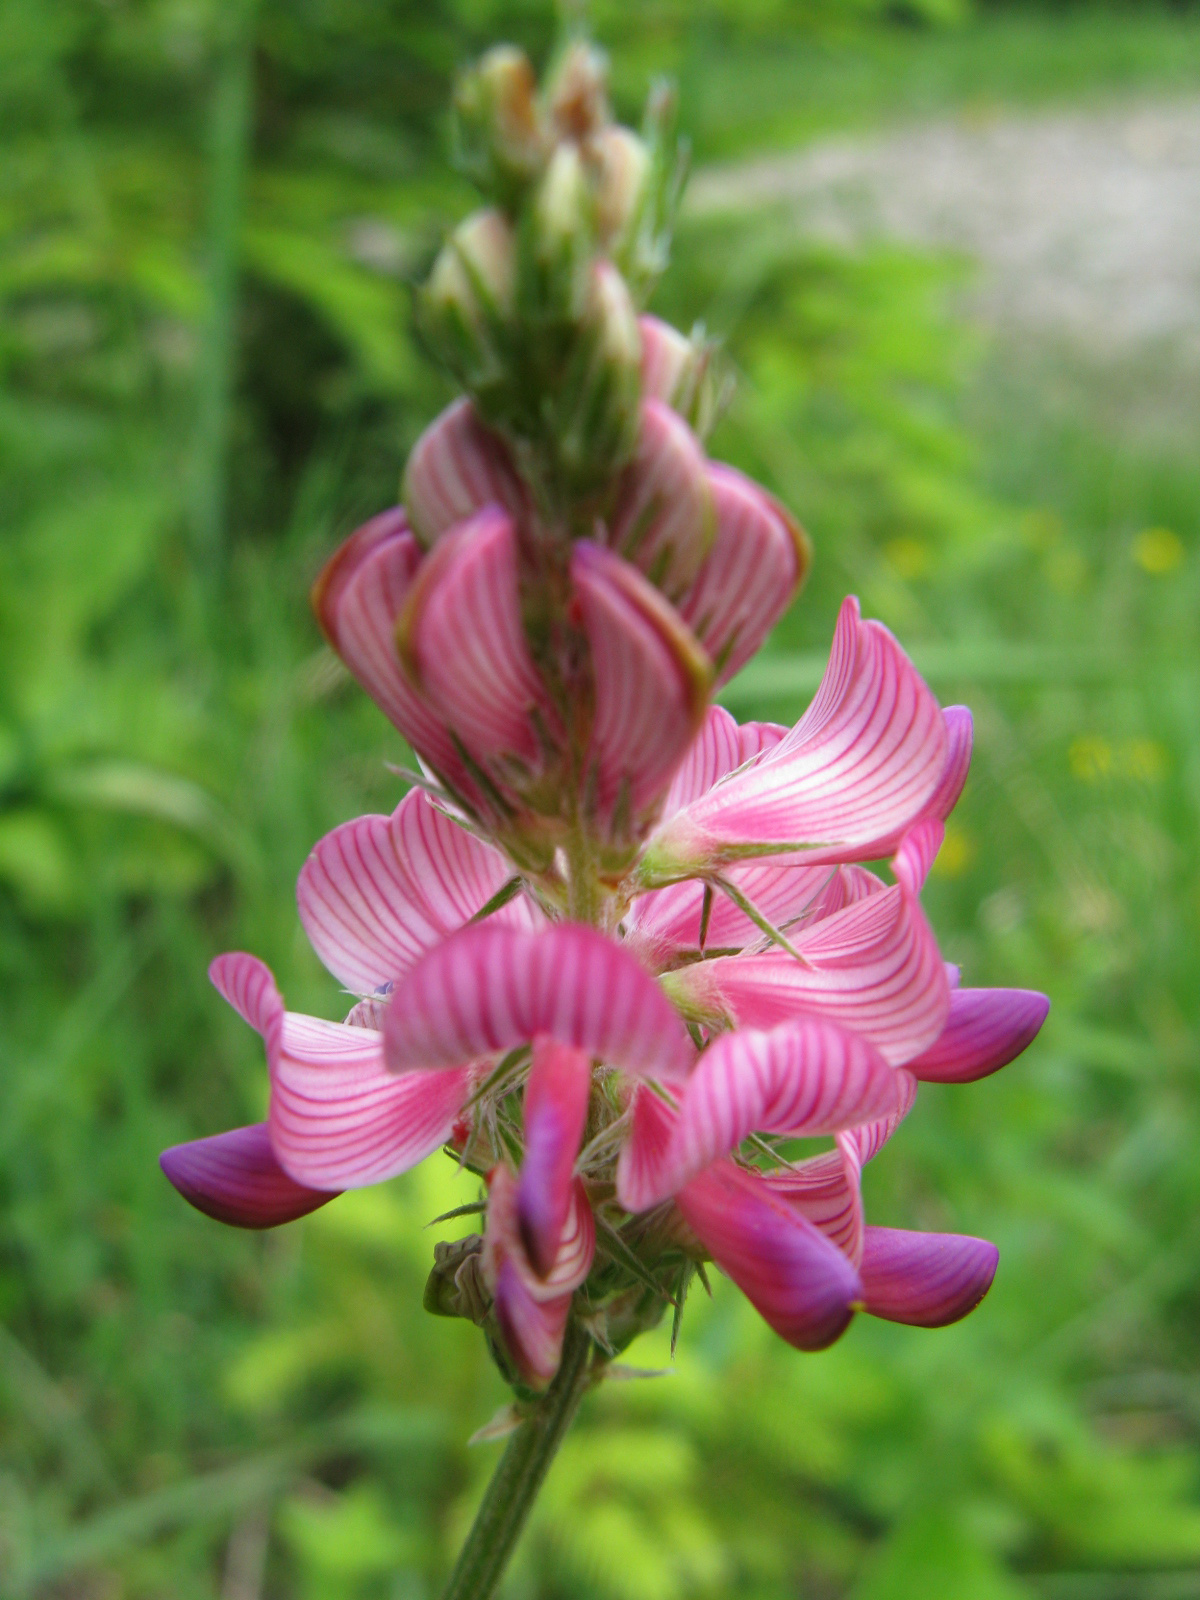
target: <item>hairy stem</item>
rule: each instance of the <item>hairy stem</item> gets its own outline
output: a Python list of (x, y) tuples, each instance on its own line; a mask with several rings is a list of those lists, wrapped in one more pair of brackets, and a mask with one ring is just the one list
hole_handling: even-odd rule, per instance
[(589, 1381), (589, 1354), (592, 1341), (573, 1320), (566, 1331), (560, 1370), (537, 1406), (512, 1436), (497, 1467), (443, 1595), (443, 1600), (487, 1600), (495, 1591), (554, 1456), (569, 1427)]

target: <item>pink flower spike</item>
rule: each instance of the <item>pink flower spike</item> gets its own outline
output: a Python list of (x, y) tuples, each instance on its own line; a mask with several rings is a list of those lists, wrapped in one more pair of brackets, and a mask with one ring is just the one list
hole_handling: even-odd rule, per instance
[(574, 1161), (578, 1153), (587, 1115), (591, 1078), (589, 1057), (582, 1051), (543, 1036), (535, 1039), (523, 1107), (525, 1145), (518, 1185), (517, 1208), (522, 1241), (535, 1271), (543, 1280), (549, 1276), (558, 1253), (572, 1196)]
[(798, 1016), (821, 1016), (870, 1041), (891, 1065), (902, 1065), (925, 1051), (940, 1035), (949, 1010), (949, 987), (934, 937), (916, 899), (900, 885), (869, 895), (798, 932), (791, 941), (803, 961), (777, 948), (697, 962), (664, 975), (663, 984), (677, 1004), (699, 1019), (726, 1019), (741, 1028), (770, 1028)]
[(866, 1227), (861, 1268), (865, 1308), (872, 1315), (892, 1321), (928, 1328), (945, 1326), (963, 1318), (977, 1306), (992, 1285), (1000, 1253), (991, 1242), (963, 1235), (922, 1233), (888, 1228)]
[(269, 1129), (272, 1148), (281, 1167), (297, 1184), (327, 1190), (361, 1187), (388, 1178), (417, 1164), (447, 1140), (470, 1090), (471, 1069), (414, 1073), (398, 1079), (384, 1069), (382, 1036), (373, 1030), (286, 1012), (268, 968), (247, 954), (218, 957), (209, 970), (218, 989), (265, 1040), (271, 1083)]
[(395, 628), (423, 554), (408, 526), (402, 507), (380, 514), (355, 532), (332, 556), (313, 587), (312, 604), (325, 637), (360, 684), (419, 754), (461, 794), (471, 797), (475, 792), (442, 721), (412, 686), (400, 663), (395, 641)]
[(464, 930), (426, 954), (397, 985), (387, 1012), (384, 1039), (388, 1068), (401, 1075), (417, 1069), (454, 1066), (548, 1035), (631, 1074), (667, 1078), (687, 1073), (694, 1053), (679, 1018), (657, 984), (625, 949), (589, 926), (565, 923), (534, 933), (483, 923)]
[(481, 422), (470, 401), (464, 398), (453, 403), (423, 432), (409, 456), (404, 475), (402, 493), (413, 531), (424, 547), (432, 546), (443, 534), (490, 504), (500, 506), (519, 520), (528, 514), (527, 496), (509, 458), (504, 442)]
[(914, 896), (919, 894), (944, 840), (945, 826), (941, 820), (928, 815), (915, 825), (904, 837), (892, 861), (892, 868), (898, 880)]
[(582, 624), (590, 646), (595, 683), (595, 711), (588, 760), (595, 774), (597, 803), (602, 814), (624, 811), (636, 819), (661, 796), (693, 740), (706, 710), (711, 676), (708, 660), (671, 607), (637, 570), (600, 546), (579, 540), (571, 556), (571, 575)]
[(163, 1151), (159, 1159), (164, 1174), (179, 1193), (199, 1211), (225, 1224), (250, 1229), (266, 1229), (296, 1220), (336, 1198), (338, 1191), (317, 1190), (297, 1183), (282, 1170), (273, 1153), (265, 1122), (175, 1146)]
[(878, 622), (863, 622), (853, 597), (842, 606), (827, 672), (809, 710), (786, 737), (754, 764), (720, 784), (664, 822), (650, 840), (641, 865), (641, 881), (651, 887), (750, 856), (794, 852), (801, 863), (869, 859), (916, 821), (937, 789), (945, 763), (949, 734), (936, 700), (889, 632)]
[(635, 455), (619, 479), (615, 504), (607, 526), (607, 544), (625, 559), (636, 566), (674, 602), (694, 582), (714, 539), (713, 511), (705, 459), (699, 443), (683, 419), (662, 402), (652, 399), (643, 402), (639, 437)]
[[(417, 957), (468, 922), (514, 874), (504, 857), (443, 814), (419, 791), (411, 791), (391, 816), (364, 816), (343, 824), (319, 841), (301, 871), (297, 885), (298, 914), (314, 949), (327, 968), (353, 993), (371, 996), (405, 972)], [(529, 928), (541, 925), (543, 916), (523, 894), (493, 913), (499, 922)]]
[(532, 713), (539, 713), (545, 726), (556, 721), (532, 659), (521, 621), (515, 526), (508, 514), (490, 506), (447, 534), (423, 563), (396, 629), (401, 657), (429, 699), (479, 763), (516, 760), (532, 768), (543, 754)]
[(884, 1116), (897, 1108), (898, 1099), (897, 1074), (868, 1042), (825, 1021), (809, 1018), (787, 1023), (768, 1032), (746, 1030), (720, 1036), (700, 1057), (683, 1093), (678, 1121), (673, 1134), (669, 1174), (675, 1188), (712, 1162), (729, 1154), (753, 1131), (799, 1138), (829, 1134)]
[(1020, 1055), (1037, 1036), (1051, 1006), (1047, 997), (1035, 991), (995, 988), (973, 989), (956, 988), (951, 992), (949, 1013), (945, 1028), (936, 1041), (908, 1065), (914, 1076), (923, 1081), (950, 1083), (970, 1083), (997, 1071)]
[(710, 462), (707, 468), (715, 515), (716, 532), (713, 545), (693, 584), (679, 602), (680, 612), (715, 663), (718, 685), (727, 682), (757, 652), (802, 585), (811, 560), (811, 547), (804, 531), (779, 502), (733, 468)]
[(738, 1286), (772, 1328), (791, 1345), (804, 1350), (822, 1349), (835, 1341), (849, 1323), (855, 1303), (862, 1299), (862, 1286), (852, 1264), (808, 1219), (778, 1198), (761, 1178), (722, 1160), (695, 1178), (676, 1195), (677, 1207), (717, 1264)]

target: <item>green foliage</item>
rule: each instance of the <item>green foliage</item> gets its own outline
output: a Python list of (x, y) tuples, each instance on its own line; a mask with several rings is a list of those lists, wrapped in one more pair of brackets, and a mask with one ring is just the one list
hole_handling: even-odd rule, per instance
[[(396, 803), (399, 742), (320, 648), (305, 590), (336, 538), (393, 497), (406, 447), (445, 395), (411, 340), (409, 290), (472, 198), (441, 157), (440, 118), (453, 68), (501, 31), (544, 54), (552, 25), (544, 4), (182, 6), (12, 0), (0, 9), (0, 298), (0, 1082), (0, 1590), (11, 1595), (427, 1597), (446, 1570), (498, 1447), (464, 1445), (505, 1398), (474, 1329), (420, 1311), (438, 1214), (476, 1198), (476, 1182), (439, 1160), (264, 1239), (223, 1230), (184, 1208), (154, 1167), (161, 1146), (262, 1115), (265, 1087), (259, 1043), (210, 992), (203, 969), (218, 949), (252, 947), (273, 963), (291, 1003), (333, 1017), (344, 1003), (295, 928), (293, 879), (314, 839), (344, 817)], [(519, 1555), (509, 1592), (601, 1600), (808, 1593), (874, 1599), (1153, 1594), (1200, 1563), (1196, 1064), (1200, 837), (1200, 475), (1194, 461), (1195, 396), (1171, 433), (1153, 423), (1162, 376), (983, 344), (949, 309), (963, 266), (881, 248), (851, 258), (809, 246), (776, 217), (688, 222), (656, 309), (721, 334), (741, 389), (712, 448), (767, 479), (807, 520), (819, 555), (811, 588), (730, 698), (741, 712), (794, 717), (814, 683), (838, 599), (850, 587), (911, 642), (945, 700), (969, 699), (979, 728), (974, 775), (927, 898), (967, 981), (1041, 984), (1056, 1003), (1045, 1041), (1004, 1075), (968, 1090), (932, 1089), (867, 1179), (876, 1220), (989, 1234), (1003, 1250), (998, 1285), (973, 1320), (935, 1335), (863, 1321), (829, 1354), (804, 1358), (779, 1344), (727, 1284), (689, 1295), (674, 1377), (607, 1385), (586, 1402)], [(874, 31), (837, 43), (835, 7), (675, 10), (600, 15), (632, 103), (651, 65), (682, 65), (685, 116), (704, 155), (981, 94), (1064, 93), (1147, 77), (1194, 82), (1198, 35), (1190, 22), (988, 22), (954, 33)], [(670, 1365), (666, 1325), (629, 1354), (641, 1366)]]

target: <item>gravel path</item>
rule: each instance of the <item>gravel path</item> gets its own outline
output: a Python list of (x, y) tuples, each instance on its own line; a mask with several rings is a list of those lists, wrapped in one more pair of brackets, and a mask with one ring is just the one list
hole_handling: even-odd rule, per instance
[(1200, 362), (1200, 100), (956, 122), (896, 129), (885, 135), (825, 141), (795, 154), (697, 173), (688, 195), (693, 212), (784, 206), (818, 238), (853, 244), (878, 235), (964, 251), (981, 264), (977, 303), (992, 318), (1078, 338), (1096, 352), (1122, 353), (1157, 342)]

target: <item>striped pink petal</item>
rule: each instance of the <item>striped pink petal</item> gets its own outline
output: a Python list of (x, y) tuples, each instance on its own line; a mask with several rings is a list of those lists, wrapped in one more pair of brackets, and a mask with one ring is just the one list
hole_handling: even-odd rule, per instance
[[(727, 869), (725, 875), (775, 928), (787, 931), (833, 913), (846, 903), (845, 886), (838, 870), (823, 865), (807, 868), (785, 867), (771, 861)], [(705, 885), (701, 879), (684, 881), (637, 897), (626, 920), (628, 936), (643, 961), (657, 969), (668, 967), (681, 952), (698, 950), (703, 917)], [(703, 948), (711, 952), (735, 950), (763, 941), (759, 926), (721, 890), (713, 888)]]
[(717, 1264), (738, 1286), (772, 1328), (791, 1345), (808, 1350), (824, 1348), (839, 1338), (850, 1320), (855, 1303), (861, 1299), (862, 1287), (851, 1263), (807, 1218), (778, 1198), (761, 1178), (722, 1160), (693, 1179), (675, 1198), (677, 1207)]
[(642, 315), (639, 319), (642, 352), (641, 381), (643, 397), (670, 405), (676, 400), (682, 385), (694, 362), (695, 352), (691, 340), (672, 326), (651, 315)]
[(682, 418), (659, 400), (644, 400), (636, 453), (619, 480), (614, 507), (607, 524), (607, 544), (628, 561), (636, 565), (669, 599), (676, 600), (695, 580), (713, 541), (714, 519), (705, 459), (698, 441)]
[(878, 622), (862, 622), (855, 599), (842, 606), (829, 665), (816, 697), (799, 723), (759, 761), (715, 787), (662, 824), (647, 846), (640, 874), (646, 884), (662, 883), (751, 855), (802, 851), (804, 861), (843, 861), (869, 857), (918, 819), (937, 789), (945, 763), (948, 733), (938, 704), (890, 633)]
[(803, 961), (777, 948), (698, 962), (665, 975), (662, 982), (676, 1002), (699, 1019), (726, 1019), (741, 1028), (770, 1028), (798, 1016), (822, 1016), (869, 1040), (892, 1065), (903, 1065), (929, 1047), (941, 1032), (949, 1010), (949, 987), (934, 937), (915, 898), (899, 885), (868, 896), (799, 932), (793, 942)]
[(208, 1216), (230, 1225), (252, 1229), (271, 1228), (302, 1217), (336, 1197), (337, 1191), (316, 1190), (297, 1183), (283, 1171), (273, 1153), (266, 1123), (261, 1123), (172, 1147), (162, 1152), (159, 1165), (170, 1182), (189, 1203)]
[(412, 529), (423, 545), (431, 546), (448, 530), (490, 504), (507, 509), (518, 521), (528, 514), (527, 496), (502, 440), (482, 423), (468, 398), (454, 402), (435, 419), (419, 438), (410, 455), (405, 469), (402, 493)]
[(560, 1365), (563, 1341), (573, 1298), (569, 1293), (547, 1301), (534, 1298), (510, 1259), (504, 1259), (499, 1266), (494, 1287), (494, 1312), (504, 1345), (522, 1381), (530, 1388), (541, 1389), (551, 1382)]
[(634, 1075), (669, 1077), (687, 1073), (693, 1051), (679, 1018), (656, 983), (625, 949), (589, 926), (565, 923), (534, 933), (484, 923), (462, 931), (421, 958), (396, 987), (388, 1010), (384, 1035), (387, 1063), (392, 1072), (403, 1074), (422, 1067), (451, 1067), (548, 1035)]
[(484, 1270), (489, 1282), (497, 1282), (502, 1263), (511, 1262), (529, 1294), (536, 1300), (546, 1302), (573, 1291), (586, 1280), (595, 1255), (595, 1221), (584, 1186), (580, 1180), (572, 1179), (567, 1190), (567, 1205), (547, 1273), (539, 1272), (527, 1252), (521, 1225), (519, 1179), (507, 1166), (499, 1165), (488, 1175), (488, 1208), (483, 1261)]
[(663, 805), (662, 816), (668, 817), (710, 789), (719, 781), (747, 761), (777, 744), (787, 731), (782, 725), (752, 721), (740, 726), (724, 707), (711, 704), (706, 712), (703, 723), (673, 779)]
[(892, 861), (892, 867), (897, 879), (913, 895), (919, 894), (944, 840), (945, 826), (941, 820), (928, 815), (905, 834)]
[[(336, 828), (317, 844), (301, 871), (297, 885), (298, 914), (314, 949), (327, 968), (353, 993), (371, 995), (405, 972), (417, 957), (467, 923), (513, 875), (512, 867), (498, 851), (483, 843), (432, 805), (422, 792), (411, 791), (391, 816), (363, 816)], [(500, 922), (530, 928), (541, 924), (542, 916), (523, 894), (493, 913)]]
[(969, 1083), (995, 1072), (1020, 1055), (1035, 1038), (1047, 1016), (1050, 1003), (1047, 997), (1034, 991), (1001, 988), (963, 989), (955, 987), (951, 993), (949, 1013), (943, 1032), (929, 1048), (908, 1064), (913, 1074), (922, 1081), (950, 1083)]
[(944, 1326), (962, 1319), (977, 1306), (992, 1285), (1000, 1253), (991, 1242), (967, 1236), (923, 1233), (888, 1228), (866, 1227), (861, 1267), (865, 1309), (875, 1316), (902, 1323), (929, 1328)]
[(897, 1107), (897, 1074), (868, 1042), (825, 1021), (809, 1018), (786, 1023), (768, 1032), (749, 1029), (721, 1036), (701, 1055), (683, 1093), (666, 1175), (674, 1189), (712, 1162), (729, 1154), (753, 1131), (799, 1138), (833, 1133), (891, 1113)]
[(764, 1180), (777, 1196), (801, 1213), (856, 1265), (861, 1257), (864, 1221), (860, 1183), (861, 1167), (855, 1146), (844, 1137), (839, 1139), (836, 1148), (787, 1167), (763, 1174)]
[(507, 513), (490, 506), (445, 535), (423, 564), (399, 624), (398, 641), (401, 655), (429, 700), (477, 761), (490, 764), (513, 757), (531, 768), (543, 754), (534, 716), (547, 723), (553, 720), (546, 693), (532, 659), (522, 625), (515, 525)]
[(948, 738), (946, 757), (937, 788), (927, 806), (927, 813), (943, 821), (948, 817), (960, 798), (968, 776), (973, 748), (973, 719), (970, 710), (964, 706), (946, 707), (943, 712)]
[(896, 1108), (885, 1116), (848, 1130), (836, 1136), (839, 1143), (853, 1151), (860, 1168), (872, 1160), (890, 1139), (911, 1110), (916, 1101), (918, 1086), (915, 1076), (905, 1068), (896, 1071), (898, 1102)]
[(524, 1096), (523, 1119), (525, 1144), (518, 1184), (517, 1206), (521, 1238), (537, 1276), (547, 1278), (555, 1262), (572, 1197), (574, 1161), (578, 1153), (587, 1116), (591, 1079), (590, 1058), (582, 1051), (542, 1036), (534, 1041), (532, 1059)]
[(438, 715), (414, 688), (399, 661), (394, 632), (421, 561), (421, 550), (400, 507), (375, 517), (349, 537), (328, 562), (312, 590), (313, 607), (324, 634), (353, 675), (415, 749), (460, 794), (470, 797), (475, 794), (452, 740)]
[(757, 652), (802, 585), (811, 560), (811, 546), (802, 528), (772, 496), (733, 468), (715, 462), (707, 465), (715, 517), (715, 541), (693, 583), (679, 602), (679, 610), (714, 662), (718, 683), (725, 683)]
[(650, 1209), (672, 1190), (668, 1174), (671, 1139), (678, 1113), (670, 1107), (648, 1086), (637, 1086), (631, 1101), (627, 1134), (618, 1158), (616, 1186), (618, 1201), (628, 1212), (635, 1213)]
[(448, 1139), (470, 1089), (470, 1069), (414, 1073), (398, 1079), (384, 1069), (382, 1036), (374, 1030), (286, 1012), (268, 968), (251, 956), (235, 954), (217, 958), (209, 972), (219, 991), (264, 1038), (271, 1080), (270, 1143), (281, 1168), (298, 1184), (326, 1190), (360, 1187), (388, 1178), (416, 1164)]
[(636, 819), (662, 795), (693, 740), (706, 709), (711, 676), (706, 657), (672, 609), (636, 569), (600, 546), (579, 540), (571, 556), (571, 575), (583, 629), (589, 642), (595, 685), (595, 713), (588, 755), (600, 813), (623, 812)]

